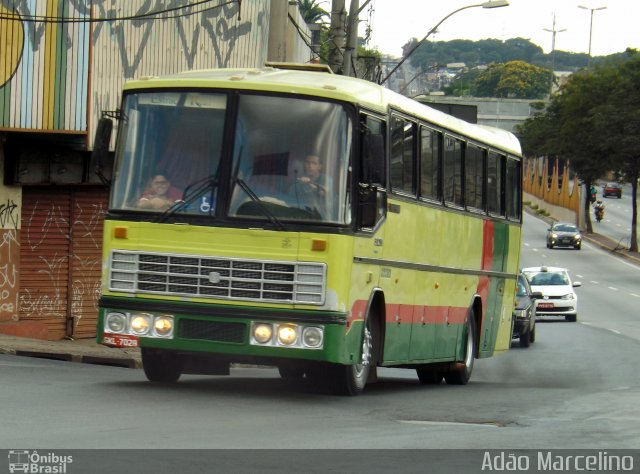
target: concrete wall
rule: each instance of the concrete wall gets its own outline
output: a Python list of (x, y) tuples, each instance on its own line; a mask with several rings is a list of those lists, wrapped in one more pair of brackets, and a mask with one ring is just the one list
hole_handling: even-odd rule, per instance
[(309, 45), (311, 44), (311, 33), (300, 13), (297, 3), (286, 0), (271, 0), (271, 15), (269, 33), (268, 61), (278, 62), (308, 63), (312, 58), (311, 49)]

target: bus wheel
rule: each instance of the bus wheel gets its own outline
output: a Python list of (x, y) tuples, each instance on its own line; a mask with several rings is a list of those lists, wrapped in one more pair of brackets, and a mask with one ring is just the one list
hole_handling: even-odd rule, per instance
[(465, 324), (466, 328), (464, 363), (459, 365), (463, 366), (454, 368), (456, 369), (451, 369), (444, 374), (444, 378), (448, 384), (459, 385), (466, 385), (470, 379), (474, 363), (474, 356), (476, 351), (475, 322), (474, 313), (472, 309), (469, 313)]
[(421, 384), (436, 384), (436, 385), (441, 383), (443, 378), (443, 373), (438, 371), (426, 369), (418, 368), (416, 370), (419, 380)]
[(364, 329), (362, 344), (362, 355), (360, 363), (352, 365), (331, 364), (326, 373), (328, 379), (326, 380), (331, 388), (333, 393), (337, 395), (341, 395), (352, 396), (361, 393), (365, 387), (368, 377), (372, 360), (372, 352), (373, 344), (372, 335), (370, 327), (370, 318), (367, 318)]
[(175, 383), (179, 378), (183, 370), (184, 362), (180, 356), (166, 351), (157, 350), (145, 348), (141, 348), (141, 353), (144, 372), (149, 381), (159, 383)]

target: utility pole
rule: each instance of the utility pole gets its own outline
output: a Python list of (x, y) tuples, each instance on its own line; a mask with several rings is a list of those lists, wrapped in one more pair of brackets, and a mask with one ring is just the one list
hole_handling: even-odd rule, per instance
[(343, 60), (346, 32), (345, 26), (347, 17), (345, 7), (345, 0), (332, 0), (330, 31), (330, 44), (329, 65), (334, 73), (340, 73), (343, 69)]
[(331, 18), (330, 37), (331, 51), (329, 59), (329, 64), (333, 72), (349, 76), (357, 75), (352, 66), (352, 61), (357, 58), (357, 44), (359, 16), (360, 13), (372, 0), (365, 0), (361, 7), (358, 0), (350, 0), (349, 16), (347, 18), (345, 7), (345, 0), (332, 0)]
[(552, 34), (552, 52), (555, 51), (555, 45), (556, 37), (557, 33), (565, 32), (566, 30), (567, 29), (556, 30), (556, 17), (554, 12), (553, 18), (552, 29), (549, 29), (545, 28), (544, 31), (551, 32)]

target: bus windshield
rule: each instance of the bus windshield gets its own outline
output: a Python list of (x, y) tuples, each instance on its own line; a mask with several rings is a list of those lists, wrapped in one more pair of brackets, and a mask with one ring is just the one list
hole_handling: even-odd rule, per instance
[[(240, 93), (237, 103), (237, 113), (226, 114), (230, 103), (226, 94), (197, 92), (153, 92), (127, 94), (123, 106), (110, 209), (202, 216), (207, 215), (247, 221), (307, 221), (347, 225), (352, 221), (349, 192), (352, 139), (352, 121), (345, 107), (337, 103), (299, 98)], [(234, 116), (233, 135), (225, 135), (225, 118)], [(225, 136), (233, 136), (231, 143), (224, 143)], [(229, 156), (231, 163), (223, 163), (223, 156)]]

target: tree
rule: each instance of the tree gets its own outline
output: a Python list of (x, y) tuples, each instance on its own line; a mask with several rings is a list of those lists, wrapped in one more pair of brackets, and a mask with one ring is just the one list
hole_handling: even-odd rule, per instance
[[(637, 51), (628, 50), (623, 58), (618, 56), (572, 75), (569, 80), (551, 100), (545, 111), (535, 115), (516, 130), (526, 154), (539, 155), (557, 155), (569, 160), (572, 168), (582, 179), (587, 190), (599, 178), (609, 171), (620, 173), (623, 169), (625, 177), (632, 185), (632, 225), (629, 250), (637, 252), (637, 191), (640, 174), (640, 56)], [(592, 232), (589, 193), (585, 193), (584, 200), (585, 221), (587, 225), (587, 232)]]
[(603, 144), (614, 165), (613, 171), (625, 171), (624, 176), (632, 185), (632, 221), (629, 251), (638, 252), (637, 233), (637, 206), (638, 178), (640, 178), (640, 56), (636, 51), (628, 50), (627, 61), (621, 64), (611, 63), (600, 68), (599, 73), (603, 75), (610, 86), (610, 91), (606, 102), (594, 110), (594, 124), (599, 135), (603, 140)]
[(548, 95), (553, 75), (551, 71), (527, 63), (523, 61), (510, 61), (502, 64), (493, 64), (486, 70), (479, 74), (475, 82), (475, 95), (479, 97), (513, 98), (528, 99), (541, 99)]
[(316, 0), (298, 0), (298, 4), (300, 12), (302, 16), (306, 23), (310, 24), (321, 23), (324, 17), (329, 17), (329, 13), (320, 6), (320, 4), (325, 2), (319, 2)]

